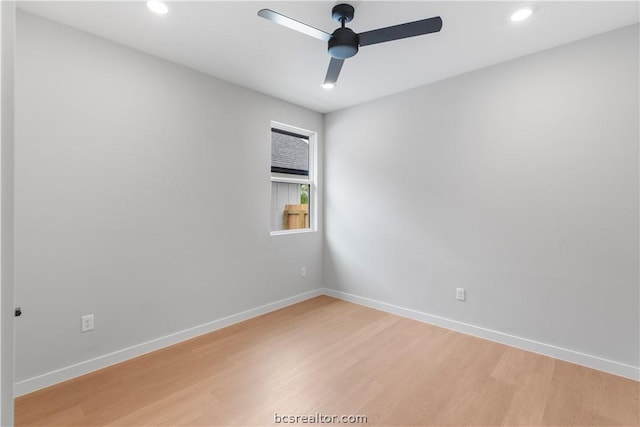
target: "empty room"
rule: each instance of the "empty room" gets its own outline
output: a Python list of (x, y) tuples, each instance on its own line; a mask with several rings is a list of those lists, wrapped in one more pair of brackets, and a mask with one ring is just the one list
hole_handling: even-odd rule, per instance
[(636, 1), (1, 1), (1, 165), (0, 424), (4, 426), (252, 426), (285, 425), (424, 426), (640, 426), (640, 3)]

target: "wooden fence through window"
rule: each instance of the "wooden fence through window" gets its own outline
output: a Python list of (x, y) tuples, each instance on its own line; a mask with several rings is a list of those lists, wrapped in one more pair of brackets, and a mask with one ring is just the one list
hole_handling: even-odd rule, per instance
[(298, 229), (302, 229), (309, 228), (309, 204), (286, 204), (284, 209), (283, 228), (286, 230)]

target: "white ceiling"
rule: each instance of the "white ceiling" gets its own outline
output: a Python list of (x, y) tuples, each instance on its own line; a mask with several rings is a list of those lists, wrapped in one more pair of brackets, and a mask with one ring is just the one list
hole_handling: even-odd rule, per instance
[[(336, 1), (198, 1), (168, 1), (170, 11), (165, 17), (149, 12), (144, 2), (97, 2), (93, 1), (55, 2), (20, 2), (19, 8), (238, 84), (322, 112), (329, 112), (580, 39), (639, 22), (639, 5), (637, 1), (615, 2), (607, 1), (597, 2), (505, 1), (499, 2), (363, 1), (346, 1), (355, 7), (355, 19), (348, 26), (359, 32), (435, 16), (443, 17), (442, 32), (362, 48), (356, 56), (346, 61), (336, 87), (329, 92), (321, 88), (329, 60), (325, 43), (262, 19), (255, 14), (262, 8), (269, 8), (329, 32), (339, 25), (331, 19), (330, 10)], [(510, 14), (524, 4), (534, 5), (535, 13), (529, 20), (517, 23), (509, 21)]]

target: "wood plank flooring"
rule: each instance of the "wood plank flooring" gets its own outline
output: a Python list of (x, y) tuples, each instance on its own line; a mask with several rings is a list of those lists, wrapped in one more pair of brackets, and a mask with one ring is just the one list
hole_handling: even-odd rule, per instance
[(351, 425), (474, 426), (639, 426), (640, 383), (587, 368), (323, 296), (122, 363), (16, 399), (16, 426), (203, 426), (236, 425), (256, 426), (277, 425), (275, 415), (364, 415), (367, 421)]

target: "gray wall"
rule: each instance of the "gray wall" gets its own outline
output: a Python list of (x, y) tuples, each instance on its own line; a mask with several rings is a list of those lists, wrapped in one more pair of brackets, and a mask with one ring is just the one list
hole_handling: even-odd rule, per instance
[[(330, 288), (636, 366), (640, 364), (638, 245), (639, 163), (638, 26), (636, 25), (330, 114), (325, 117), (325, 284)], [(455, 287), (467, 288), (467, 302), (455, 301)]]
[[(16, 136), (16, 301), (25, 309), (16, 326), (17, 381), (255, 307), (321, 287), (322, 232), (270, 237), (270, 129), (272, 120), (319, 132), (319, 156), (321, 160), (323, 115), (257, 93), (19, 11), (17, 29)], [(94, 313), (96, 331), (80, 334), (80, 316)], [(307, 278), (299, 278), (300, 266), (307, 266)]]
[(11, 1), (2, 1), (0, 5), (0, 98), (2, 102), (0, 106), (1, 162), (0, 170), (1, 194), (0, 210), (1, 222), (0, 233), (2, 244), (1, 251), (0, 322), (0, 426), (13, 426), (14, 411), (13, 398), (14, 370), (14, 324), (13, 313), (14, 295), (13, 270), (14, 198), (14, 71), (15, 15), (15, 3)]

